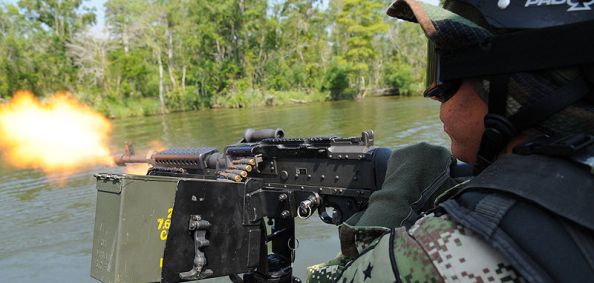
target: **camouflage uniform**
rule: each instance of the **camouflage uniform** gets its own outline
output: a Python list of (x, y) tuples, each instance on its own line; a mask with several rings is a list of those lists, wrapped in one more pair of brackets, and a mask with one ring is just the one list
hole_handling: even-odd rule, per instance
[(447, 196), (449, 192), (464, 185), (457, 180), (442, 177), (450, 175), (449, 168), (453, 160), (450, 153), (444, 148), (422, 143), (394, 151), (388, 165), (386, 178), (382, 190), (375, 193), (370, 200), (369, 208), (361, 215), (356, 215), (339, 227), (342, 252), (334, 260), (308, 268), (308, 282), (423, 282), (453, 282), (462, 281), (485, 282), (523, 282), (507, 261), (495, 250), (479, 238), (476, 234), (451, 220), (447, 214), (439, 215), (431, 214), (420, 216), (419, 212), (428, 210), (439, 202), (439, 195)]
[[(392, 229), (380, 228), (350, 228), (358, 230), (358, 234), (362, 239), (356, 243), (360, 249), (360, 255), (350, 261), (342, 255), (327, 263), (309, 267), (307, 282), (363, 282), (368, 280), (372, 282), (524, 282), (507, 261), (495, 250), (479, 238), (473, 232), (454, 222), (446, 215), (436, 216), (432, 214), (423, 217), (417, 221), (413, 227), (409, 229), (402, 227)], [(378, 238), (369, 237), (365, 234), (375, 235), (379, 230), (384, 230), (384, 234)]]

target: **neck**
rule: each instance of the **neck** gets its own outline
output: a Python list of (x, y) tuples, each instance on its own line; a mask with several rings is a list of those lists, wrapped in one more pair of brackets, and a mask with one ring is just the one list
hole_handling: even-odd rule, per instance
[(515, 147), (525, 142), (529, 137), (528, 133), (522, 132), (511, 140), (507, 145), (503, 153), (501, 154), (507, 154), (512, 153), (514, 147)]
[(507, 154), (512, 153), (513, 149), (517, 146), (525, 142), (530, 139), (540, 136), (542, 136), (544, 133), (538, 130), (531, 128), (533, 129), (529, 129), (522, 132), (511, 140), (507, 145), (505, 149), (502, 153), (503, 154)]

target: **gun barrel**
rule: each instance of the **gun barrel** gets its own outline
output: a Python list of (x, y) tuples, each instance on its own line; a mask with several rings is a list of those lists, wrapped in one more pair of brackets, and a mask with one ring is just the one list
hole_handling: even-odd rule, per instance
[(114, 155), (113, 158), (115, 164), (119, 166), (125, 166), (126, 164), (133, 163), (146, 163), (153, 164), (152, 160), (147, 158), (136, 156), (118, 155)]
[(149, 150), (145, 156), (137, 156), (127, 149), (123, 154), (115, 155), (113, 157), (114, 163), (119, 166), (124, 166), (130, 163), (145, 163), (160, 167), (192, 169), (196, 169), (215, 168), (224, 162), (223, 157), (215, 148), (198, 147), (196, 148), (172, 148), (160, 151)]

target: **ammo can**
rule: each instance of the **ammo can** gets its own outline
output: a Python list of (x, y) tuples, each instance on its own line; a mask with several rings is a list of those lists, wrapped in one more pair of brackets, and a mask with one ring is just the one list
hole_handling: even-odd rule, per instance
[(161, 282), (161, 272), (164, 250), (169, 228), (171, 224), (171, 217), (179, 178), (153, 176), (102, 174), (97, 174), (97, 201), (91, 265), (91, 277), (103, 282)]

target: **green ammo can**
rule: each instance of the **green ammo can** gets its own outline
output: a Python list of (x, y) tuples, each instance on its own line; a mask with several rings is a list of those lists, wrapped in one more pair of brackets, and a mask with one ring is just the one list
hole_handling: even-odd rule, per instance
[(93, 241), (91, 268), (91, 277), (103, 282), (161, 282), (161, 271), (164, 250), (169, 228), (171, 224), (171, 217), (179, 178), (155, 176), (101, 174), (97, 174), (97, 202)]

